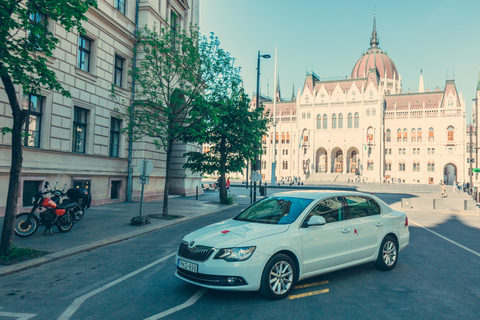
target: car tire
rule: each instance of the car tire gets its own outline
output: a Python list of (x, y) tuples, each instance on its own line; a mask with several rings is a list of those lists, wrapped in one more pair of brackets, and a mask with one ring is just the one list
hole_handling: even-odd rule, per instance
[(278, 300), (287, 297), (293, 289), (294, 286), (297, 279), (297, 273), (296, 266), (292, 259), (288, 255), (282, 254), (275, 254), (267, 263), (262, 274), (260, 290), (261, 295), (270, 300)]
[(386, 236), (383, 240), (381, 245), (379, 249), (378, 257), (375, 263), (376, 267), (381, 270), (386, 271), (392, 270), (395, 266), (398, 260), (398, 244), (396, 240), (391, 236)]

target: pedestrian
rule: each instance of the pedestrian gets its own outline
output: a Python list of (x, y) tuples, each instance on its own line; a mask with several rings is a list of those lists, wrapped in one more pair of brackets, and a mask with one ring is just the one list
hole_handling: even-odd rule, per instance
[(229, 190), (230, 185), (230, 181), (228, 177), (226, 183), (226, 189)]
[(466, 184), (464, 180), (463, 182), (463, 191), (465, 194), (466, 190)]
[(455, 193), (457, 188), (457, 184), (455, 180), (453, 183), (453, 193)]
[(469, 195), (470, 193), (470, 184), (468, 181), (466, 184), (466, 191)]
[(446, 198), (447, 196), (446, 190), (446, 186), (444, 182), (442, 182), (442, 191), (441, 196), (442, 198)]

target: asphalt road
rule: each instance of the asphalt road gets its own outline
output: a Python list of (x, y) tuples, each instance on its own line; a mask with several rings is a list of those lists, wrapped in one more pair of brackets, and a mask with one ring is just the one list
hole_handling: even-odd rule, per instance
[[(0, 319), (72, 319), (224, 319), (230, 317), (237, 319), (466, 319), (478, 319), (480, 295), (479, 279), (480, 265), (480, 215), (457, 212), (439, 212), (433, 218), (431, 212), (409, 212), (411, 238), (410, 245), (400, 254), (397, 266), (390, 272), (380, 272), (371, 264), (364, 265), (312, 278), (300, 283), (308, 286), (294, 290), (292, 298), (276, 301), (265, 300), (256, 292), (226, 292), (202, 289), (184, 282), (173, 275), (175, 270), (174, 252), (184, 234), (211, 223), (231, 217), (243, 207), (237, 206), (216, 213), (198, 218), (118, 243), (72, 256), (55, 262), (5, 277), (0, 278)], [(389, 195), (384, 199), (393, 201), (396, 196)]]

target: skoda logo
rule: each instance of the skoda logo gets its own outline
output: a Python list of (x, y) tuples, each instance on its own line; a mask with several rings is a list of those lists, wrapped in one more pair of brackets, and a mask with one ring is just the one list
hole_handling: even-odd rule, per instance
[(195, 241), (191, 241), (189, 245), (190, 247), (194, 247), (193, 246), (195, 243)]

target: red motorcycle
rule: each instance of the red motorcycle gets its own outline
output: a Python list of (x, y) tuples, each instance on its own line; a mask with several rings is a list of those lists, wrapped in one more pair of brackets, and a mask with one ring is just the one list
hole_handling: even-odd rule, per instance
[[(62, 191), (56, 190), (56, 185), (52, 190), (47, 180), (44, 186), (44, 191), (38, 193), (36, 197), (33, 200), (33, 207), (31, 211), (17, 215), (15, 225), (15, 234), (20, 237), (28, 237), (34, 235), (40, 225), (44, 225), (46, 227), (44, 234), (48, 231), (52, 236), (52, 227), (56, 226), (59, 231), (63, 233), (70, 231), (73, 226), (75, 219), (75, 208), (79, 205), (75, 202), (67, 203), (59, 203), (62, 195), (66, 195)], [(47, 194), (53, 194), (51, 198), (46, 197)], [(39, 208), (39, 218), (35, 213)]]

